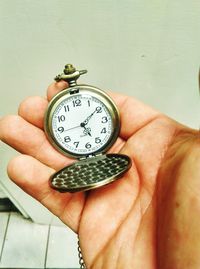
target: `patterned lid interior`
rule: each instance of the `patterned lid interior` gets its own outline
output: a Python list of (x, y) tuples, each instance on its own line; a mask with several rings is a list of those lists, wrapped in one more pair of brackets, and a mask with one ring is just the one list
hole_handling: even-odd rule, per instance
[(74, 163), (62, 169), (54, 174), (50, 179), (50, 183), (51, 187), (61, 192), (73, 192), (84, 191), (96, 188), (107, 184), (121, 177), (131, 166), (131, 161), (129, 157), (125, 155), (119, 154), (108, 154), (106, 155), (102, 155), (95, 157), (85, 159)]

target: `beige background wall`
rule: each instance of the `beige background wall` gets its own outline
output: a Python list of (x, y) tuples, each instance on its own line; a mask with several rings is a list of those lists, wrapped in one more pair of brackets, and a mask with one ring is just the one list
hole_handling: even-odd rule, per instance
[[(70, 62), (81, 68), (88, 69), (89, 73), (82, 77), (82, 82), (91, 84), (106, 89), (110, 89), (134, 96), (151, 105), (179, 121), (198, 129), (200, 120), (199, 113), (199, 100), (197, 76), (200, 63), (200, 0), (125, 0), (121, 1), (113, 0), (76, 0), (0, 0), (0, 79), (1, 83), (0, 92), (0, 115), (15, 113), (21, 100), (31, 95), (45, 95), (47, 85), (52, 81), (53, 77), (63, 69), (64, 64)], [(5, 169), (6, 164), (12, 152), (8, 148), (1, 144), (0, 153), (3, 163), (0, 169), (0, 178), (9, 190), (26, 209), (32, 207), (31, 212), (39, 212), (36, 204), (17, 189), (7, 180)]]
[(199, 125), (197, 78), (198, 69), (200, 64), (200, 2), (196, 0), (120, 0), (76, 0), (0, 0), (0, 34), (1, 38), (0, 47), (1, 56), (0, 71), (1, 88), (0, 93), (0, 114), (14, 113), (20, 101), (28, 95), (44, 95), (47, 86), (55, 75), (62, 70), (64, 63), (71, 62), (82, 68), (87, 68), (89, 71), (88, 75), (83, 77), (82, 81), (107, 89), (113, 89), (136, 97), (177, 119), (194, 127)]

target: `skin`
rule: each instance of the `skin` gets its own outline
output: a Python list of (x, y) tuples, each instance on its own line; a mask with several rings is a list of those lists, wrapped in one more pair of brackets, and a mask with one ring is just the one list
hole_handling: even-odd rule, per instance
[(111, 184), (86, 193), (78, 193), (74, 194), (57, 192), (49, 187), (48, 180), (51, 174), (74, 161), (60, 154), (49, 144), (44, 133), (43, 126), (44, 114), (50, 99), (57, 93), (68, 86), (64, 81), (51, 84), (47, 91), (47, 98), (37, 97), (30, 97), (21, 103), (18, 115), (4, 117), (0, 121), (0, 137), (2, 141), (19, 151), (20, 155), (11, 160), (8, 166), (8, 176), (26, 192), (39, 201), (79, 235), (82, 252), (87, 268), (98, 269), (125, 269), (195, 269), (200, 268), (200, 155), (200, 145), (199, 132), (182, 125), (136, 100), (130, 97), (114, 93), (110, 93), (120, 111), (121, 117), (121, 129), (120, 136), (109, 152), (119, 152), (130, 156), (133, 164), (130, 170), (119, 180)]

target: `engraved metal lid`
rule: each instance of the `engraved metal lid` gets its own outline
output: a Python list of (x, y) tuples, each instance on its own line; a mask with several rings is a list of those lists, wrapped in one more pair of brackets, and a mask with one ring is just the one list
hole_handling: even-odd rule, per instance
[(121, 177), (131, 166), (131, 160), (128, 156), (120, 154), (107, 154), (85, 159), (74, 163), (64, 168), (52, 175), (50, 179), (50, 183), (51, 187), (61, 192), (69, 192), (73, 193), (74, 192), (85, 191), (99, 187), (110, 183)]

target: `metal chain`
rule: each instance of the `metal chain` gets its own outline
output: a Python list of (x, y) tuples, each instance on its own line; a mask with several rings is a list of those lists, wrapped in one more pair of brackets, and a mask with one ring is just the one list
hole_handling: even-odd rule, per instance
[(83, 258), (81, 250), (79, 236), (78, 239), (78, 255), (79, 259), (80, 269), (87, 269), (84, 261)]

